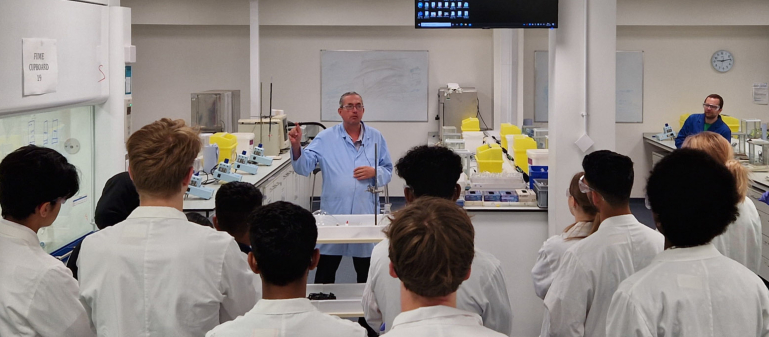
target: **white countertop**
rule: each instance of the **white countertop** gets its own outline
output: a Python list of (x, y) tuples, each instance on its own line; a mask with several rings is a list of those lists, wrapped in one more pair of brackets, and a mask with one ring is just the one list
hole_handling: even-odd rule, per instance
[[(242, 182), (251, 183), (258, 186), (264, 182), (275, 173), (287, 165), (289, 165), (290, 158), (290, 154), (284, 153), (279, 156), (282, 158), (273, 160), (272, 165), (268, 166), (259, 166), (256, 174), (254, 175), (240, 171), (235, 171), (243, 176)], [(215, 209), (215, 201), (213, 196), (209, 201), (192, 195), (187, 195), (184, 201), (184, 205), (183, 207), (185, 211), (210, 211)], [(217, 189), (221, 186), (220, 182), (217, 182), (203, 186), (215, 189), (214, 195), (215, 197)]]

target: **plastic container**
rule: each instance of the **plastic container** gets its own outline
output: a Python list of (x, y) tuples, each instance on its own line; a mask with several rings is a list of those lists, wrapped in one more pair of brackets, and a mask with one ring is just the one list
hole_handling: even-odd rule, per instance
[(503, 160), (501, 147), (497, 144), (492, 144), (492, 146), (484, 148), (484, 146), (477, 148), (476, 153), (476, 161), (478, 165), (478, 171), (481, 172), (502, 173), (502, 168)]
[(549, 150), (547, 149), (531, 149), (526, 151), (528, 159), (528, 165), (533, 166), (548, 166)]
[(462, 124), (461, 129), (463, 132), (470, 131), (480, 131), (480, 126), (478, 118), (472, 117), (462, 120)]
[(237, 137), (237, 143), (236, 152), (239, 153), (246, 151), (246, 153), (249, 157), (253, 153), (254, 145), (255, 147), (254, 140), (255, 136), (254, 133), (231, 133)]
[(513, 156), (516, 166), (520, 167), (524, 172), (528, 172), (528, 157), (526, 151), (537, 148), (536, 142), (532, 138), (522, 135), (514, 135), (513, 150)]
[(536, 196), (537, 202), (537, 206), (543, 208), (548, 208), (548, 179), (538, 179), (534, 181), (534, 189)]
[(210, 144), (216, 144), (219, 148), (219, 156), (218, 161), (219, 163), (224, 162), (225, 159), (229, 159), (231, 162), (235, 162), (237, 152), (237, 138), (234, 134), (228, 133), (216, 133), (210, 136)]
[(476, 149), (483, 144), (484, 135), (483, 132), (477, 131), (462, 132), (462, 137), (465, 141), (465, 148), (469, 150), (470, 152), (475, 153)]
[(501, 123), (500, 128), (500, 132), (501, 144), (503, 148), (509, 150), (508, 143), (508, 139), (506, 136), (510, 135), (521, 134), (521, 129), (516, 126), (509, 123)]
[(453, 150), (463, 150), (467, 147), (466, 146), (465, 140), (461, 139), (445, 139), (443, 142), (446, 147)]
[(543, 179), (548, 179), (548, 166), (530, 166), (529, 169), (529, 187), (530, 189), (534, 189), (534, 180)]

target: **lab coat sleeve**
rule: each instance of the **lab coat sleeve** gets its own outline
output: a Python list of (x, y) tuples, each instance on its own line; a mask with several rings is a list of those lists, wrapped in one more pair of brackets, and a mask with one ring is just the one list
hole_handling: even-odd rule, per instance
[(370, 267), (368, 278), (362, 296), (362, 305), (366, 322), (377, 331), (383, 322), (383, 316), (378, 306), (373, 289), (376, 281), (372, 273), (372, 269)]
[(539, 251), (537, 260), (531, 272), (534, 285), (535, 292), (538, 297), (544, 300), (545, 297), (553, 281), (554, 274), (555, 272), (552, 267), (552, 263), (549, 255), (546, 249), (547, 242), (545, 242)]
[(508, 336), (512, 336), (513, 314), (503, 272), (500, 265), (498, 266), (488, 282), (484, 284), (483, 292), (486, 296), (489, 302), (488, 307), (483, 310), (482, 318), (484, 326), (498, 332)]
[(606, 337), (628, 337), (632, 336), (639, 337), (653, 337), (652, 328), (643, 316), (640, 310), (628, 295), (628, 294), (621, 290), (614, 293), (609, 309), (607, 318)]
[(31, 326), (39, 336), (63, 336), (82, 337), (95, 336), (95, 332), (92, 330), (88, 314), (79, 299), (79, 292), (77, 283), (72, 276), (69, 270), (63, 264), (61, 267), (49, 269), (42, 277), (37, 285), (30, 285), (36, 287), (28, 312), (25, 316)]
[(692, 121), (692, 116), (690, 116), (685, 120), (684, 124), (679, 131), (675, 140), (675, 144), (676, 148), (681, 148), (682, 145), (686, 137), (688, 136)]
[(393, 165), (386, 142), (382, 136), (380, 143), (381, 149), (379, 149), (379, 154), (377, 174), (377, 185), (380, 186), (386, 185), (390, 182), (392, 177)]
[(295, 172), (303, 176), (309, 176), (315, 168), (321, 156), (323, 145), (323, 137), (317, 137), (308, 145), (301, 149), (301, 154), (299, 158), (293, 158), (293, 151), (289, 150), (289, 153), (291, 157), (291, 163)]
[(254, 282), (253, 275), (247, 262), (233, 239), (225, 252), (222, 268), (221, 288), (223, 292), (224, 297), (220, 306), (220, 323), (232, 320), (250, 310), (256, 304), (256, 293), (254, 287)]
[(558, 271), (544, 301), (546, 310), (549, 318), (549, 322), (545, 322), (541, 336), (562, 337), (572, 336), (577, 337), (584, 337), (585, 326), (588, 310), (588, 301), (592, 300), (594, 290), (588, 274), (581, 265), (579, 260), (568, 250), (564, 256)]

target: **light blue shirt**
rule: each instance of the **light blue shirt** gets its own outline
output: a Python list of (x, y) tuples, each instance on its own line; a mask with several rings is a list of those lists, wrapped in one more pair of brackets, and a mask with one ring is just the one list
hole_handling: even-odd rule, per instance
[[(376, 177), (379, 187), (389, 183), (391, 179), (393, 166), (385, 140), (380, 132), (372, 127), (367, 127), (362, 123), (361, 139), (362, 143), (357, 150), (352, 139), (341, 124), (335, 126), (320, 132), (310, 144), (301, 151), (301, 156), (297, 159), (292, 157), (292, 165), (295, 172), (304, 176), (309, 176), (316, 166), (320, 167), (323, 179), (321, 198), (321, 210), (331, 214), (374, 214), (378, 207), (378, 197), (367, 191), (368, 186), (374, 185), (374, 178), (359, 181), (353, 177), (355, 168), (363, 166), (374, 167), (378, 161)], [(336, 244), (332, 245), (317, 245), (323, 255), (339, 255), (359, 257), (370, 257), (374, 244)], [(374, 144), (378, 145), (378, 159), (374, 153)]]

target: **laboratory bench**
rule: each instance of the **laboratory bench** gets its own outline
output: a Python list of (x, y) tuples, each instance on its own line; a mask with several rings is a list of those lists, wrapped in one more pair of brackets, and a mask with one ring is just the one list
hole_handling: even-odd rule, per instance
[[(263, 204), (266, 204), (277, 201), (287, 201), (298, 205), (309, 210), (310, 208), (311, 181), (309, 177), (302, 176), (294, 172), (293, 168), (290, 164), (290, 156), (287, 152), (274, 159), (270, 166), (259, 166), (256, 174), (250, 174), (240, 171), (234, 172), (243, 175), (242, 181), (253, 184), (259, 188), (263, 195)], [(191, 211), (203, 213), (207, 217), (211, 215), (215, 208), (215, 195), (222, 183), (218, 181), (204, 186), (215, 190), (212, 198), (207, 200), (193, 195), (186, 195), (184, 201), (183, 208), (185, 212)]]
[[(769, 280), (769, 205), (763, 202), (758, 200), (763, 194), (769, 191), (769, 173), (765, 172), (749, 172), (750, 185), (748, 191), (748, 196), (755, 205), (759, 213), (762, 225), (763, 242), (762, 253), (762, 263), (758, 274), (765, 280)], [(674, 140), (670, 140), (660, 141), (653, 137), (654, 133), (643, 133), (643, 141), (651, 146), (651, 156), (652, 166), (665, 156), (676, 149)]]

